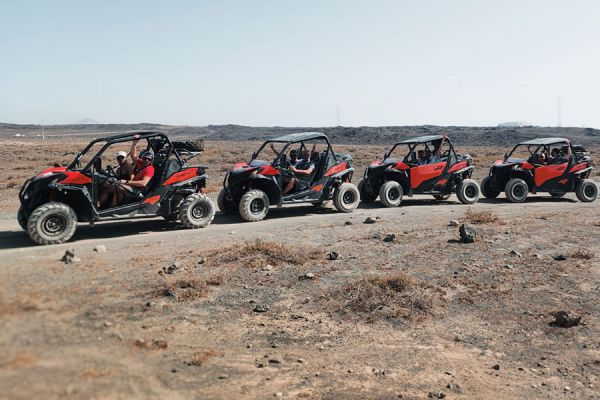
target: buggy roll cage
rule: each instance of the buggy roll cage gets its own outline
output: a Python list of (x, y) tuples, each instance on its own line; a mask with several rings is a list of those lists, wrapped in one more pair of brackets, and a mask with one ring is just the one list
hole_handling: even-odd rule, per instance
[(251, 161), (256, 159), (256, 158), (267, 145), (274, 143), (283, 143), (284, 145), (282, 149), (278, 153), (272, 164), (273, 166), (281, 161), (282, 155), (286, 154), (288, 148), (294, 144), (301, 143), (300, 149), (302, 150), (306, 149), (305, 142), (313, 140), (323, 140), (327, 143), (327, 148), (326, 152), (330, 152), (332, 156), (336, 157), (335, 156), (331, 145), (327, 137), (314, 137), (303, 140), (289, 141), (285, 141), (274, 139), (265, 141), (258, 150), (253, 153)]
[[(137, 132), (129, 133), (98, 138), (91, 141), (83, 150), (78, 153), (73, 161), (68, 165), (67, 169), (70, 170), (74, 169), (79, 163), (82, 157), (97, 143), (106, 142), (98, 151), (94, 157), (84, 167), (79, 169), (86, 171), (90, 170), (97, 158), (102, 155), (107, 148), (113, 144), (126, 142), (134, 140), (134, 136), (139, 135), (139, 140), (146, 139), (148, 144), (146, 150), (150, 147), (149, 139), (158, 137), (162, 139), (163, 142), (169, 144), (167, 158), (169, 157), (172, 150), (171, 142), (167, 136), (163, 132), (157, 131), (141, 131)], [(173, 151), (173, 152), (178, 160), (182, 165), (182, 161), (177, 151)]]
[[(571, 151), (571, 154), (575, 154), (574, 153), (571, 142), (567, 140), (564, 141), (549, 143), (530, 144), (526, 143), (520, 143), (514, 146), (510, 152), (505, 153), (504, 157), (504, 161), (508, 160), (515, 151), (519, 146), (526, 147), (529, 154), (531, 156), (538, 153), (541, 147), (548, 153), (551, 146), (562, 145), (560, 150), (562, 156), (562, 149), (565, 145), (569, 147)], [(534, 151), (530, 150), (535, 147)]]
[[(394, 145), (389, 151), (390, 152), (385, 153), (383, 158), (384, 160), (390, 157), (390, 156), (397, 147), (401, 145), (404, 146), (404, 145), (408, 146), (409, 150), (407, 154), (404, 157), (410, 156), (418, 145), (424, 144), (427, 151), (429, 148), (428, 143), (431, 143), (433, 148), (432, 153), (434, 149), (435, 151), (435, 146), (433, 146), (433, 141), (440, 140), (442, 139), (435, 139), (435, 140), (424, 142), (399, 142)], [(450, 150), (449, 156), (453, 154), (456, 156), (456, 153), (452, 144), (449, 138), (446, 138), (445, 142), (449, 144), (449, 152)]]

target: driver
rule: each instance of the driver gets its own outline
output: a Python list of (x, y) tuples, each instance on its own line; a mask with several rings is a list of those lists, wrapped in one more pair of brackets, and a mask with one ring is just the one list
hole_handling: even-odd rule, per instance
[(301, 165), (295, 166), (290, 166), (289, 170), (296, 175), (291, 178), (284, 188), (283, 193), (284, 195), (290, 192), (295, 189), (298, 191), (304, 189), (310, 181), (311, 176), (315, 168), (316, 163), (319, 158), (319, 152), (313, 151), (310, 157), (310, 161), (306, 162)]

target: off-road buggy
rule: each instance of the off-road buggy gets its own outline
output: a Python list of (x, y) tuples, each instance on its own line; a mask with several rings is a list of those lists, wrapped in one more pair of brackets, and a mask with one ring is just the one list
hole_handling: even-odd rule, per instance
[[(476, 202), (479, 196), (479, 188), (476, 182), (471, 179), (473, 168), (473, 163), (470, 156), (456, 153), (450, 140), (439, 135), (429, 135), (406, 140), (395, 144), (384, 156), (382, 161), (375, 161), (370, 164), (365, 171), (363, 180), (358, 185), (362, 201), (366, 203), (372, 203), (379, 197), (382, 204), (388, 207), (395, 207), (400, 205), (404, 195), (425, 194), (433, 195), (436, 200), (447, 200), (453, 192), (462, 203), (468, 204)], [(417, 154), (421, 152), (433, 155), (441, 144), (440, 157), (432, 162), (427, 159), (418, 159)], [(394, 152), (398, 155), (393, 156)]]
[[(545, 192), (556, 198), (562, 197), (568, 192), (575, 192), (578, 199), (583, 202), (590, 202), (596, 199), (598, 190), (596, 184), (588, 178), (593, 167), (591, 158), (587, 155), (584, 146), (573, 146), (567, 138), (539, 138), (517, 144), (510, 152), (505, 154), (503, 159), (496, 160), (490, 169), (489, 175), (482, 180), (481, 189), (484, 196), (490, 199), (496, 198), (503, 190), (508, 200), (512, 202), (521, 202), (525, 201), (529, 193)], [(549, 158), (553, 150), (557, 153), (557, 157)]]
[[(207, 226), (213, 219), (215, 210), (212, 201), (201, 192), (207, 179), (204, 165), (188, 165), (188, 161), (203, 150), (203, 141), (171, 142), (167, 136), (160, 132), (136, 132), (94, 139), (84, 148), (67, 167), (57, 166), (45, 170), (25, 182), (19, 193), (21, 205), (18, 212), (18, 222), (35, 243), (46, 245), (66, 242), (74, 235), (78, 222), (93, 222), (128, 218), (161, 216), (168, 220), (179, 220), (185, 228), (198, 228)], [(124, 146), (136, 139), (146, 144), (146, 150), (152, 149), (155, 155), (153, 164), (155, 172), (148, 184), (135, 199), (112, 208), (98, 208), (96, 204), (103, 185), (110, 184), (118, 185), (114, 168), (109, 165), (103, 168), (101, 161), (112, 160), (115, 147)]]
[[(266, 141), (252, 156), (250, 163), (242, 162), (235, 164), (225, 177), (222, 189), (218, 197), (218, 205), (220, 210), (228, 214), (238, 213), (245, 221), (258, 221), (265, 218), (271, 205), (281, 206), (287, 204), (310, 203), (318, 206), (331, 199), (338, 211), (351, 213), (359, 203), (359, 191), (351, 182), (353, 171), (351, 156), (335, 154), (325, 134), (313, 132), (291, 134)], [(293, 177), (289, 171), (288, 150), (296, 150), (300, 153), (314, 144), (324, 147), (314, 165), (314, 169), (311, 175), (305, 178), (305, 184), (301, 187), (283, 195), (284, 182)], [(269, 155), (265, 153), (270, 151), (271, 144), (283, 147), (275, 154)], [(276, 157), (271, 161), (260, 160), (261, 155), (265, 158)]]

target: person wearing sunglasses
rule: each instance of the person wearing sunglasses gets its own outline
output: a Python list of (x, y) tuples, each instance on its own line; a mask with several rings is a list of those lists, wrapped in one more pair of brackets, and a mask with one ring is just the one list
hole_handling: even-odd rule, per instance
[(151, 149), (142, 151), (138, 158), (136, 146), (139, 141), (139, 135), (136, 136), (132, 143), (130, 154), (134, 164), (133, 174), (133, 178), (129, 179), (121, 179), (117, 189), (117, 196), (115, 196), (117, 203), (128, 202), (139, 198), (140, 193), (148, 184), (154, 175), (155, 171), (153, 164), (154, 160), (154, 154)]
[(118, 164), (118, 166), (115, 172), (118, 179), (131, 180), (133, 179), (133, 170), (132, 165), (127, 162), (127, 153), (124, 151), (119, 151), (116, 157)]

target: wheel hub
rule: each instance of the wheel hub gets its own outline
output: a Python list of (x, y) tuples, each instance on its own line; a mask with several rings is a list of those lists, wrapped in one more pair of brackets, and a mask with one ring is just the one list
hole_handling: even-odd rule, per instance
[(350, 204), (354, 202), (355, 198), (354, 193), (350, 191), (346, 191), (343, 195), (342, 199), (345, 204)]
[(388, 194), (388, 198), (393, 201), (397, 200), (399, 197), (399, 190), (395, 188), (393, 188), (389, 190)]
[(262, 199), (254, 199), (250, 204), (250, 211), (254, 214), (258, 214), (262, 212), (264, 208), (264, 203)]
[(43, 223), (43, 229), (46, 234), (55, 236), (61, 233), (65, 229), (66, 225), (66, 221), (63, 217), (56, 215), (52, 215), (45, 219)]
[(476, 192), (474, 187), (470, 185), (466, 189), (465, 187), (465, 192), (466, 196), (470, 198), (474, 198), (476, 196)]
[(207, 213), (206, 207), (201, 204), (199, 204), (192, 208), (191, 213), (191, 214), (194, 219), (200, 219), (204, 218)]
[(591, 198), (594, 194), (594, 188), (590, 185), (589, 185), (584, 188), (584, 192), (586, 196), (586, 197)]

